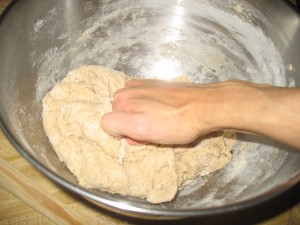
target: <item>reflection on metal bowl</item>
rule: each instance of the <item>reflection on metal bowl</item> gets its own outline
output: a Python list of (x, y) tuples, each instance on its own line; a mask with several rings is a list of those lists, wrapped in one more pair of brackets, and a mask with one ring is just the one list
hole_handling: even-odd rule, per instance
[(300, 180), (300, 154), (294, 150), (268, 139), (246, 135), (240, 135), (238, 144), (234, 148), (232, 162), (223, 169), (205, 177), (201, 177), (179, 193), (174, 201), (156, 206), (140, 199), (111, 194), (97, 190), (91, 190), (80, 187), (74, 177), (59, 160), (49, 143), (42, 126), (42, 99), (47, 92), (71, 70), (83, 65), (99, 65), (122, 71), (129, 75), (167, 79), (184, 74), (190, 77), (193, 82), (204, 83), (235, 79), (247, 80), (259, 83), (266, 83), (282, 86), (299, 86), (300, 78), (295, 73), (300, 70), (298, 62), (300, 48), (300, 18), (296, 11), (283, 1), (230, 1), (178, 0), (126, 1), (122, 0), (52, 1), (16, 1), (3, 13), (0, 23), (0, 96), (0, 124), (3, 131), (22, 155), (46, 175), (68, 189), (101, 206), (120, 213), (139, 217), (162, 218), (174, 218), (215, 215), (249, 207), (278, 195), (290, 188)]

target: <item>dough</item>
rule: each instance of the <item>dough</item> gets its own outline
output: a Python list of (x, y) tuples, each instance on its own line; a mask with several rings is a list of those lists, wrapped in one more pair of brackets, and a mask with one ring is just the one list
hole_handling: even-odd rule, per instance
[(172, 200), (177, 192), (192, 181), (198, 176), (206, 175), (225, 166), (231, 159), (231, 150), (235, 142), (235, 133), (224, 133), (219, 136), (213, 136), (202, 140), (196, 147), (170, 147), (146, 145), (142, 146), (131, 146), (124, 140), (118, 140), (103, 131), (100, 126), (100, 122), (103, 115), (112, 110), (112, 102), (114, 93), (123, 86), (129, 78), (124, 73), (95, 66), (83, 66), (68, 73), (66, 77), (51, 90), (43, 99), (43, 125), (48, 138), (60, 160), (64, 162), (72, 173), (76, 176), (81, 186), (89, 188), (95, 188), (112, 193), (116, 193), (126, 196), (133, 196), (143, 198), (152, 203), (159, 203)]

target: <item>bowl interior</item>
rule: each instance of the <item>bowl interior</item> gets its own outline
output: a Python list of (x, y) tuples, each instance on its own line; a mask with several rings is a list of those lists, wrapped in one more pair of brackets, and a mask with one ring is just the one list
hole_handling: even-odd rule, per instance
[[(265, 3), (270, 1), (244, 1), (235, 2), (229, 1), (173, 1), (169, 0), (133, 1), (118, 0), (114, 1), (89, 0), (85, 1), (29, 1), (16, 1), (2, 16), (0, 23), (0, 105), (1, 127), (22, 154), (47, 175), (69, 189), (74, 191), (100, 205), (130, 210), (140, 213), (172, 215), (183, 215), (188, 211), (196, 214), (203, 210), (243, 204), (275, 193), (290, 186), (300, 179), (300, 154), (288, 147), (268, 139), (249, 135), (239, 135), (239, 140), (233, 150), (233, 161), (223, 169), (212, 174), (198, 179), (179, 193), (174, 201), (158, 205), (153, 205), (139, 199), (109, 194), (101, 191), (85, 189), (79, 186), (75, 178), (59, 160), (49, 143), (42, 126), (42, 106), (41, 101), (45, 94), (71, 70), (83, 65), (99, 65), (122, 71), (129, 75), (150, 78), (170, 79), (183, 74), (189, 76), (193, 82), (202, 83), (215, 82), (233, 79), (247, 80), (259, 83), (266, 83), (281, 86), (298, 86), (300, 82), (295, 72), (300, 69), (295, 60), (300, 51), (300, 22), (299, 15), (283, 2)], [(286, 28), (288, 22), (294, 22), (294, 27)], [(269, 18), (272, 13), (283, 17)]]

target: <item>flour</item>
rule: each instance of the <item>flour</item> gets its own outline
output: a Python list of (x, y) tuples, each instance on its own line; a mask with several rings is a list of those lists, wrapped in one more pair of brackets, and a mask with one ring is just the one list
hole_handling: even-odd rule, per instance
[[(99, 65), (122, 71), (131, 76), (138, 75), (143, 78), (171, 79), (181, 74), (187, 75), (193, 82), (200, 83), (215, 82), (232, 79), (237, 79), (284, 86), (294, 86), (294, 79), (289, 77), (285, 70), (292, 71), (294, 67), (285, 63), (272, 41), (272, 35), (259, 28), (258, 24), (268, 24), (268, 18), (245, 1), (217, 1), (191, 0), (179, 1), (165, 0), (143, 1), (143, 5), (138, 1), (120, 1), (94, 1), (100, 4), (84, 3), (82, 14), (78, 21), (70, 19), (69, 29), (60, 21), (61, 9), (55, 7), (45, 16), (37, 20), (31, 34), (33, 44), (43, 32), (49, 31), (53, 38), (58, 40), (52, 47), (41, 52), (32, 52), (33, 66), (38, 74), (38, 79), (36, 83), (36, 99), (39, 103), (47, 92), (71, 70), (84, 65)], [(188, 206), (180, 201), (181, 198), (190, 198), (189, 207), (222, 205), (227, 202), (234, 202), (236, 198), (250, 198), (253, 193), (247, 194), (247, 186), (255, 188), (249, 182), (259, 179), (261, 183), (266, 182), (288, 157), (274, 147), (262, 144), (255, 144), (256, 140), (250, 142), (245, 152), (237, 145), (233, 152), (233, 159), (232, 163), (212, 176), (201, 178), (180, 192), (178, 200), (172, 206), (182, 208)], [(270, 157), (278, 156), (274, 170), (270, 164)], [(227, 191), (221, 190), (225, 182)], [(117, 159), (122, 163), (124, 156)], [(258, 194), (265, 190), (257, 190)], [(218, 180), (213, 186), (212, 181)]]
[[(233, 79), (247, 80), (284, 86), (289, 85), (285, 79), (285, 69), (281, 58), (272, 42), (260, 28), (228, 13), (212, 6), (208, 2), (200, 2), (191, 7), (188, 3), (185, 10), (179, 3), (166, 9), (166, 14), (160, 10), (154, 11), (140, 10), (137, 5), (127, 4), (124, 8), (121, 3), (114, 3), (96, 12), (92, 16), (82, 21), (83, 30), (71, 36), (65, 31), (56, 38), (66, 40), (63, 46), (50, 49), (40, 56), (40, 61), (37, 65), (39, 75), (37, 99), (40, 99), (54, 84), (53, 80), (61, 79), (68, 70), (87, 64), (96, 64), (121, 70), (130, 75), (140, 74), (144, 77), (153, 77), (160, 73), (160, 79), (170, 79), (181, 74), (187, 74), (195, 82), (212, 82)], [(46, 26), (56, 13), (52, 11), (43, 21), (37, 21), (35, 27)], [(62, 63), (72, 56), (72, 60), (66, 64)], [(55, 71), (48, 74), (48, 70)], [(47, 82), (49, 85), (40, 85)], [(189, 15), (185, 14), (189, 9)], [(190, 0), (190, 4), (195, 3)]]
[(34, 29), (35, 33), (36, 31), (37, 33), (44, 24), (44, 20), (38, 20), (35, 25), (33, 29)]
[(235, 6), (234, 9), (239, 13), (243, 13), (244, 9), (242, 4), (239, 4)]

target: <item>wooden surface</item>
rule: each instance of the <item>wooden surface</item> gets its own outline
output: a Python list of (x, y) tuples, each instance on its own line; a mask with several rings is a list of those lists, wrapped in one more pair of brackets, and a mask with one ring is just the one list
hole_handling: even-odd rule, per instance
[[(34, 184), (34, 189), (30, 189), (36, 194), (38, 193), (33, 190), (38, 190), (47, 196), (51, 196), (59, 205), (63, 205), (67, 211), (71, 211), (80, 214), (80, 219), (87, 222), (83, 224), (104, 224), (108, 225), (113, 224), (140, 224), (135, 222), (129, 221), (124, 217), (107, 212), (96, 206), (95, 206), (84, 200), (67, 192), (47, 178), (33, 167), (15, 150), (4, 136), (0, 130), (0, 160), (4, 161), (15, 170), (22, 174), (22, 178), (27, 180), (32, 184)], [(0, 187), (0, 224), (54, 224), (54, 222), (47, 218), (47, 214), (42, 206), (36, 210), (31, 207), (13, 195), (15, 187), (9, 187), (7, 184), (5, 189)], [(264, 221), (261, 225), (300, 225), (300, 202), (298, 205), (267, 221)], [(39, 202), (32, 204), (35, 205), (41, 203), (43, 196), (39, 196), (36, 200)], [(0, 180), (3, 176), (3, 170), (0, 170)], [(53, 208), (49, 210), (55, 210), (56, 207), (52, 205)], [(61, 209), (57, 212), (61, 214)], [(199, 220), (199, 225), (201, 224)]]
[[(0, 224), (69, 224), (74, 224), (76, 220), (79, 223), (92, 225), (93, 224), (139, 224), (143, 222), (129, 219), (109, 212), (91, 204), (85, 200), (66, 191), (54, 183), (29, 164), (9, 143), (0, 130), (0, 187), (0, 215)], [(272, 218), (263, 222), (259, 225), (300, 225), (300, 202), (299, 204)], [(0, 13), (7, 4), (10, 0), (0, 0)]]

